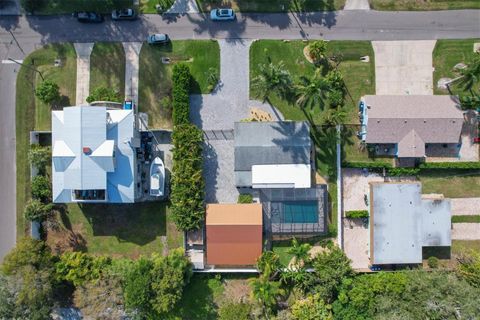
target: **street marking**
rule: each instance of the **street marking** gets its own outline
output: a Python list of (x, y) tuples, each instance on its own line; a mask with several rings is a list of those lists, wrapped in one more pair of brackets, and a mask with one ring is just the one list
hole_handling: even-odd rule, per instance
[(9, 60), (2, 60), (2, 64), (10, 64), (19, 63), (23, 63), (23, 60), (13, 60), (15, 61)]

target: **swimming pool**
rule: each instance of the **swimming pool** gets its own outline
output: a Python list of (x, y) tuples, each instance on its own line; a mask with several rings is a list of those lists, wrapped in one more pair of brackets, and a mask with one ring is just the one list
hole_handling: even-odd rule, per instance
[(290, 202), (286, 201), (288, 202), (283, 202), (283, 214), (281, 218), (281, 223), (318, 223), (318, 203), (315, 201), (300, 201)]

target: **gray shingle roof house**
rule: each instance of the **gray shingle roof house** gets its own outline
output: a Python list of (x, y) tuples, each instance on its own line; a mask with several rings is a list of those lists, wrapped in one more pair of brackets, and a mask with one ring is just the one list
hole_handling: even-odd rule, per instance
[(451, 246), (451, 208), (449, 199), (427, 198), (421, 196), (421, 183), (385, 183), (375, 182), (370, 184), (370, 261), (371, 265), (392, 264), (418, 264), (422, 262), (422, 248), (432, 246)]
[(362, 123), (364, 132), (361, 136), (367, 144), (395, 144), (397, 158), (418, 158), (425, 157), (425, 144), (459, 144), (464, 118), (463, 113), (458, 107), (455, 97), (442, 95), (405, 95), (401, 96), (375, 95), (368, 95), (363, 97), (363, 116)]
[(234, 128), (235, 139), (234, 146), (234, 159), (235, 182), (237, 187), (272, 188), (309, 188), (311, 184), (311, 162), (312, 142), (310, 136), (310, 128), (306, 122), (282, 121), (278, 122), (236, 122)]
[(84, 202), (133, 203), (136, 197), (136, 157), (135, 146), (138, 139), (138, 134), (135, 123), (135, 117), (132, 110), (112, 110), (98, 106), (76, 106), (65, 108), (61, 111), (52, 111), (52, 163), (53, 203)]

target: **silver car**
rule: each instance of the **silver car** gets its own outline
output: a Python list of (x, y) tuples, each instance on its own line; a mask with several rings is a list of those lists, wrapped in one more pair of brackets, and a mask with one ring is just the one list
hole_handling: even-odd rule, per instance
[(212, 9), (210, 13), (211, 20), (216, 21), (224, 21), (235, 20), (236, 17), (233, 9)]
[(168, 44), (166, 43), (170, 42), (169, 36), (166, 34), (153, 34), (147, 37), (147, 43), (151, 45)]

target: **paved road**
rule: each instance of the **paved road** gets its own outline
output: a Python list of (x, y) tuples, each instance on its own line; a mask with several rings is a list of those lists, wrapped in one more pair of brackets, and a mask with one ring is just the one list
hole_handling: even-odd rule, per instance
[[(110, 41), (143, 41), (148, 34), (154, 32), (165, 32), (175, 39), (206, 39), (210, 38), (257, 39), (261, 38), (276, 39), (292, 39), (319, 38), (345, 40), (428, 40), (444, 38), (467, 38), (480, 37), (480, 10), (460, 10), (458, 11), (402, 12), (351, 11), (299, 14), (251, 14), (239, 15), (236, 22), (228, 23), (213, 23), (204, 14), (172, 15), (166, 16), (146, 15), (134, 22), (114, 23), (110, 21), (100, 25), (90, 25), (80, 24), (71, 16), (21, 17), (1, 16), (0, 21), (0, 56), (3, 60), (8, 57), (22, 59), (37, 47), (50, 42), (68, 41), (81, 42)], [(0, 233), (0, 260), (9, 248), (14, 244), (15, 236), (15, 86), (17, 66), (2, 64), (0, 68)]]

